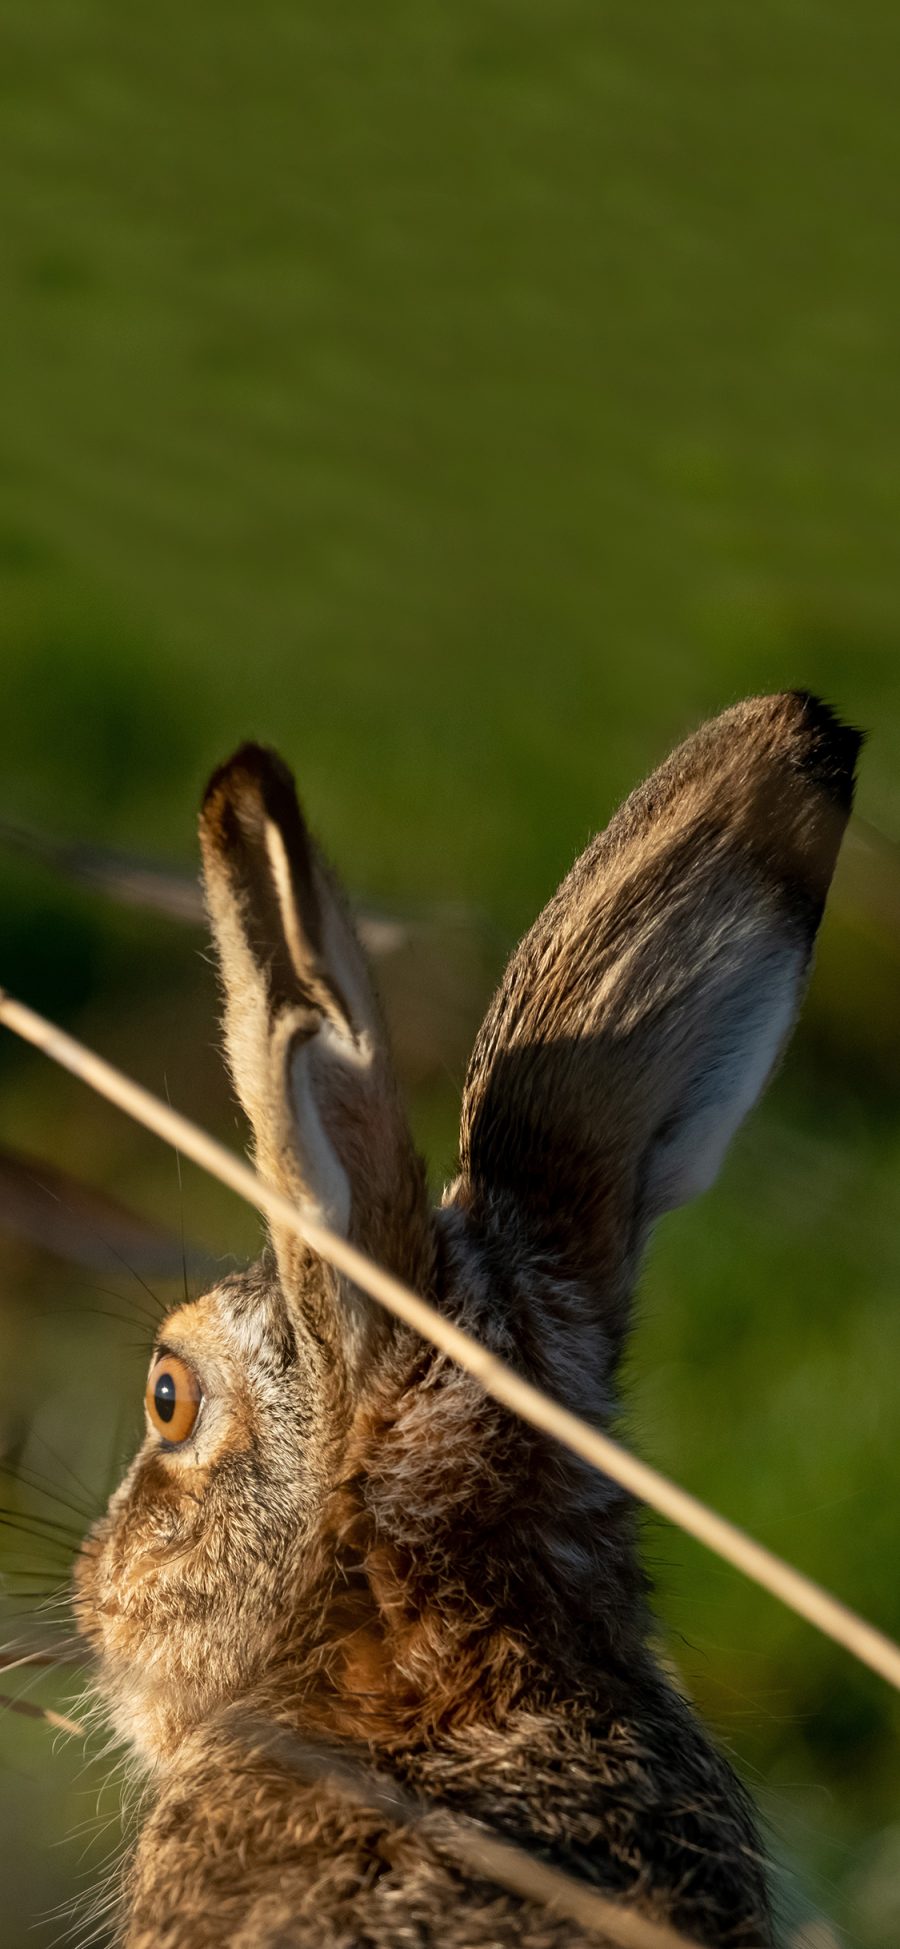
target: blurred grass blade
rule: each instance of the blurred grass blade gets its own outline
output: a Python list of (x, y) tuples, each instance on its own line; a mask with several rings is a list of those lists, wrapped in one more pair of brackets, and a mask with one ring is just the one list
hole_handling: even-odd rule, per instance
[[(0, 817), (0, 842), (8, 851), (35, 860), (68, 881), (81, 885), (122, 905), (158, 914), (183, 925), (205, 926), (205, 911), (199, 879), (176, 867), (128, 852), (79, 841), (61, 840), (5, 817)], [(396, 952), (405, 945), (416, 923), (382, 912), (365, 902), (355, 906), (356, 922), (367, 950), (377, 959)]]
[(0, 1693), (0, 1708), (29, 1718), (42, 1720), (55, 1729), (80, 1738), (85, 1737), (85, 1728), (76, 1722), (50, 1708), (38, 1705), (29, 1700), (16, 1698)]
[[(0, 1146), (0, 1230), (87, 1270), (109, 1272), (118, 1262), (143, 1275), (163, 1280), (182, 1276), (182, 1244), (174, 1234), (134, 1212), (105, 1192), (86, 1186), (70, 1173), (48, 1163)], [(194, 1270), (209, 1267), (209, 1255), (189, 1245), (187, 1250), (188, 1266)]]
[(124, 852), (77, 841), (62, 841), (5, 818), (0, 818), (0, 842), (10, 851), (36, 860), (65, 879), (81, 884), (121, 904), (156, 913), (185, 924), (203, 925), (204, 909), (199, 882), (178, 869)]

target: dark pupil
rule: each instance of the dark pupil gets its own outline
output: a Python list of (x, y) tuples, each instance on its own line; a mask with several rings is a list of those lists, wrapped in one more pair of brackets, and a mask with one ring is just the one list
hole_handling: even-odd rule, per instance
[(161, 1420), (168, 1423), (174, 1415), (176, 1404), (176, 1387), (174, 1379), (171, 1373), (165, 1372), (159, 1376), (156, 1382), (154, 1392), (154, 1401), (156, 1410)]

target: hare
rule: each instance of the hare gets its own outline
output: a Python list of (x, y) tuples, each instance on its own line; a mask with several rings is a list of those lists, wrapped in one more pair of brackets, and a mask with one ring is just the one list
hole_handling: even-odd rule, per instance
[[(78, 1625), (97, 1656), (97, 1687), (112, 1726), (147, 1772), (144, 1821), (123, 1873), (117, 1939), (129, 1949), (490, 1949), (607, 1941), (459, 1866), (439, 1818), (455, 1811), (699, 1944), (759, 1949), (774, 1942), (762, 1848), (746, 1793), (656, 1656), (629, 1498), (484, 1396), (477, 1384), (277, 1227), (260, 1262), (167, 1317), (150, 1366), (146, 1441), (76, 1564)], [(305, 826), (288, 771), (273, 753), (248, 744), (212, 777), (200, 816), (206, 895), (221, 968), (228, 1060), (262, 1175), (423, 1293), (536, 1383), (583, 1416), (608, 1424), (640, 1253), (654, 1220), (711, 1184), (731, 1136), (772, 1072), (795, 1016), (851, 799), (860, 738), (811, 695), (791, 693), (747, 700), (700, 729), (625, 804), (577, 862), (512, 958), (477, 1040), (465, 1082), (458, 1175), (434, 1211), (404, 1116), (374, 993), (340, 892)], [(292, 1736), (350, 1756), (427, 1811), (416, 1824), (291, 1765)]]

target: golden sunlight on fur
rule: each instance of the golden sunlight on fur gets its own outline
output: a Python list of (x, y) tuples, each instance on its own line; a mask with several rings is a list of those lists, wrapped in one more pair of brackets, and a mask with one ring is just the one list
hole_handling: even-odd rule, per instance
[[(146, 1440), (76, 1566), (76, 1609), (105, 1714), (148, 1778), (144, 1818), (122, 1876), (117, 1940), (127, 1949), (512, 1949), (611, 1942), (455, 1861), (440, 1817), (456, 1813), (707, 1949), (768, 1949), (774, 1942), (762, 1849), (749, 1796), (655, 1653), (632, 1507), (624, 1493), (486, 1397), (475, 1381), (277, 1227), (261, 1262), (168, 1316), (150, 1367)], [(222, 977), (227, 1054), (259, 1167), (273, 1185), (391, 1269), (538, 1386), (600, 1426), (616, 1417), (616, 1380), (642, 1248), (656, 1218), (711, 1183), (733, 1133), (767, 1081), (796, 1015), (852, 794), (859, 738), (814, 698), (794, 693), (747, 701), (701, 729), (625, 805), (577, 863), (513, 956), (476, 1042), (463, 1095), (459, 1173), (434, 1211), (406, 1123), (371, 979), (339, 889), (308, 834), (288, 771), (274, 754), (246, 745), (211, 780), (201, 820), (205, 884)], [(301, 1777), (277, 1746), (249, 1736), (250, 1725), (336, 1749), (426, 1810), (414, 1825), (376, 1794), (371, 1806)]]

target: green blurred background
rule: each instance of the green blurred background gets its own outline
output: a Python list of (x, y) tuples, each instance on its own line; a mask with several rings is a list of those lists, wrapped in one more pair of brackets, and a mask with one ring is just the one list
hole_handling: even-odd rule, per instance
[[(612, 3), (400, 0), (124, 7), (109, 0), (6, 0), (0, 32), (0, 816), (50, 832), (194, 864), (194, 812), (207, 770), (246, 734), (276, 741), (296, 766), (310, 816), (354, 890), (410, 925), (380, 965), (416, 1126), (439, 1178), (451, 1165), (465, 1048), (505, 952), (614, 802), (700, 718), (753, 689), (813, 686), (869, 731), (856, 828), (843, 857), (803, 1027), (766, 1105), (741, 1138), (715, 1192), (660, 1233), (643, 1284), (625, 1428), (644, 1453), (891, 1630), (900, 1633), (900, 1221), (900, 782), (900, 421), (898, 219), (900, 14), (888, 0)], [(836, 1928), (804, 1939), (895, 1949), (900, 1931), (899, 1711), (884, 1687), (687, 1541), (652, 1523), (646, 1543), (670, 1646), (697, 1698), (755, 1787), (781, 1860), (788, 1938), (806, 1915), (827, 1914)], [(215, 1052), (215, 984), (197, 932), (114, 904), (0, 848), (0, 978), (231, 1139), (237, 1124)], [(28, 1242), (9, 1198), (0, 1243), (0, 1448), (31, 1486), (3, 1485), (3, 1504), (66, 1519), (40, 1492), (101, 1502), (137, 1433), (151, 1300), (123, 1266), (106, 1275)], [(254, 1219), (169, 1155), (40, 1059), (0, 1041), (0, 1145), (71, 1173), (221, 1253), (253, 1249)], [(116, 1838), (116, 1787), (38, 1722), (0, 1717), (3, 1949), (60, 1936), (47, 1911), (97, 1881)], [(50, 1632), (54, 1611), (30, 1622), (34, 1601), (64, 1576), (65, 1549), (22, 1530), (3, 1535), (3, 1638)], [(42, 1676), (26, 1695), (60, 1705), (74, 1681)]]

